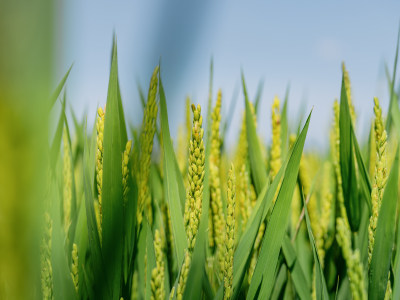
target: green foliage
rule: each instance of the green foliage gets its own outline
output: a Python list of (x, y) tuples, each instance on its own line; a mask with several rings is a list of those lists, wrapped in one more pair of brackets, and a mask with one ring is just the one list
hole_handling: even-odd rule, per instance
[[(230, 122), (235, 106), (235, 100), (231, 101), (228, 116), (221, 118), (221, 132), (216, 161), (211, 154), (211, 110), (213, 99), (213, 64), (211, 60), (208, 106), (203, 112), (205, 123), (200, 118), (200, 108), (194, 109), (193, 137), (189, 131), (185, 151), (192, 156), (183, 155), (184, 151), (175, 151), (174, 136), (170, 131), (166, 96), (158, 65), (155, 70), (151, 87), (151, 110), (140, 86), (137, 102), (153, 116), (152, 135), (148, 137), (145, 129), (131, 126), (127, 132), (118, 76), (117, 46), (114, 38), (111, 56), (111, 67), (104, 121), (104, 132), (88, 129), (86, 115), (82, 123), (68, 103), (66, 94), (57, 102), (71, 69), (66, 73), (49, 101), (49, 113), (57, 114), (48, 149), (48, 179), (43, 189), (47, 191), (43, 210), (46, 220), (41, 241), (41, 278), (38, 282), (37, 297), (60, 299), (158, 299), (162, 295), (169, 299), (334, 299), (347, 299), (356, 289), (373, 299), (381, 299), (392, 292), (392, 300), (400, 296), (400, 224), (398, 216), (398, 134), (388, 131), (386, 159), (391, 170), (387, 181), (382, 180), (383, 198), (378, 210), (371, 264), (368, 264), (368, 233), (375, 180), (373, 169), (374, 147), (369, 146), (368, 161), (363, 157), (366, 146), (357, 136), (346, 86), (350, 85), (348, 75), (342, 77), (340, 104), (336, 106), (331, 153), (311, 152), (305, 145), (309, 126), (314, 126), (310, 114), (304, 123), (293, 123), (288, 113), (290, 106), (288, 85), (279, 121), (280, 129), (281, 165), (276, 175), (272, 177), (267, 155), (270, 147), (259, 136), (263, 129), (257, 127), (255, 117), (262, 118), (270, 115), (260, 110), (264, 82), (259, 83), (254, 99), (250, 99), (243, 73), (241, 74), (244, 106), (243, 130), (238, 149), (240, 160), (233, 157), (234, 151), (226, 137), (227, 129), (238, 130)], [(213, 211), (210, 207), (210, 177), (213, 170), (218, 183), (214, 187), (220, 190), (222, 207), (219, 218), (224, 218), (222, 241), (229, 254), (222, 270), (216, 246), (209, 242), (209, 232), (215, 232)], [(140, 221), (137, 217), (140, 183), (140, 169), (147, 165), (148, 179), (142, 182), (151, 200)], [(64, 226), (63, 190), (66, 181), (70, 185), (71, 195), (70, 226)], [(399, 108), (396, 100), (391, 100), (388, 116), (397, 132)], [(71, 182), (63, 180), (63, 155), (71, 159)], [(393, 88), (395, 77), (388, 76), (391, 99), (399, 99)], [(184, 224), (192, 218), (195, 229), (189, 237)], [(143, 164), (141, 152), (145, 140), (149, 164)], [(96, 168), (96, 158), (102, 148), (102, 168)], [(322, 180), (320, 169), (326, 162), (330, 167)], [(68, 108), (72, 114), (74, 131), (68, 124)], [(177, 293), (180, 277), (185, 277), (185, 283)], [(200, 200), (184, 209), (190, 198)], [(326, 215), (323, 232), (318, 226)], [(232, 171), (228, 182), (228, 170), (232, 164)], [(234, 186), (242, 204), (232, 191)], [(256, 241), (261, 241), (261, 247), (255, 247)], [(99, 195), (103, 200), (99, 211)], [(361, 270), (354, 278), (353, 270)], [(104, 141), (99, 147), (98, 136)], [(302, 113), (294, 119), (303, 119)], [(292, 128), (299, 128), (293, 135)], [(203, 137), (202, 125), (206, 130)]]

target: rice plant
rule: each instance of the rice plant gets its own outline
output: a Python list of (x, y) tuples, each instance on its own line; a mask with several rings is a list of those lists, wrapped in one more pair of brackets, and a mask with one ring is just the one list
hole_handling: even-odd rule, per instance
[[(165, 94), (159, 65), (155, 67), (149, 82), (148, 98), (142, 94), (143, 118), (141, 127), (127, 127), (119, 85), (117, 47), (114, 40), (107, 103), (100, 103), (97, 111), (78, 121), (72, 108), (74, 131), (66, 116), (67, 97), (60, 95), (68, 76), (69, 70), (56, 90), (52, 106), (60, 99), (61, 109), (54, 136), (50, 139), (47, 177), (42, 215), (43, 219), (40, 249), (40, 279), (37, 290), (32, 292), (33, 297), (48, 299), (381, 299), (400, 299), (400, 228), (398, 208), (399, 170), (398, 145), (400, 130), (400, 113), (395, 85), (396, 61), (392, 76), (388, 75), (390, 106), (386, 116), (378, 98), (371, 97), (369, 104), (374, 114), (367, 143), (361, 143), (356, 133), (357, 107), (353, 105), (349, 73), (343, 63), (339, 99), (332, 102), (331, 133), (327, 152), (304, 151), (308, 128), (314, 126), (311, 111), (303, 123), (293, 125), (288, 118), (289, 98), (287, 93), (283, 101), (271, 98), (270, 111), (259, 111), (260, 92), (255, 99), (250, 99), (242, 72), (242, 86), (245, 108), (240, 128), (229, 128), (238, 131), (235, 147), (228, 148), (225, 137), (231, 115), (223, 116), (221, 107), (229, 105), (220, 89), (215, 96), (210, 82), (208, 107), (201, 107), (188, 98), (181, 111), (186, 115), (177, 138), (170, 132)], [(260, 137), (256, 116), (272, 119), (271, 143), (266, 144)], [(95, 117), (95, 124), (87, 124), (89, 117)]]

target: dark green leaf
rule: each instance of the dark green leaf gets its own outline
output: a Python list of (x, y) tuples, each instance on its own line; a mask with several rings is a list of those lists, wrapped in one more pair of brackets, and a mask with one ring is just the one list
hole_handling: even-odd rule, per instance
[(102, 214), (103, 218), (102, 223), (102, 246), (104, 257), (107, 258), (105, 266), (106, 271), (111, 281), (112, 290), (112, 298), (119, 298), (121, 282), (121, 264), (122, 258), (123, 208), (122, 185), (122, 151), (126, 145), (122, 145), (123, 139), (123, 133), (120, 106), (120, 100), (118, 80), (118, 69), (116, 43), (114, 43), (113, 54), (108, 90), (107, 103), (107, 110), (105, 114), (104, 128), (103, 153), (103, 173), (102, 196)]

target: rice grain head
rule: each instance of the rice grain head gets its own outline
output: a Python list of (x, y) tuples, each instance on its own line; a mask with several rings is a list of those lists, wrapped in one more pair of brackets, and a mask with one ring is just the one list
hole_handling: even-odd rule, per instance
[(42, 295), (44, 300), (50, 300), (54, 299), (53, 288), (53, 276), (51, 260), (52, 250), (52, 221), (50, 215), (46, 212), (44, 216), (45, 222), (44, 234), (42, 239), (41, 246), (41, 279)]
[(72, 256), (71, 275), (72, 279), (74, 284), (75, 290), (78, 294), (79, 291), (79, 283), (78, 264), (78, 248), (76, 243), (73, 243)]
[(97, 225), (100, 239), (100, 242), (102, 242), (102, 190), (103, 168), (103, 143), (105, 112), (105, 108), (104, 110), (99, 106), (97, 113), (96, 123), (97, 135), (97, 141), (96, 146), (97, 144), (96, 155), (96, 177), (98, 197), (98, 201), (95, 205)]
[(222, 206), (221, 192), (220, 173), (221, 156), (220, 149), (221, 145), (220, 132), (221, 110), (221, 101), (222, 95), (219, 89), (216, 103), (211, 116), (212, 120), (211, 127), (211, 140), (210, 163), (210, 179), (211, 211), (213, 229), (212, 240), (215, 239), (216, 249), (216, 255), (220, 264), (220, 268), (222, 271), (223, 263), (224, 234), (225, 228), (225, 224)]
[(202, 205), (204, 172), (205, 154), (203, 138), (204, 132), (202, 127), (203, 119), (201, 115), (201, 108), (199, 104), (196, 109), (196, 107), (192, 104), (193, 118), (193, 123), (192, 134), (190, 142), (189, 151), (188, 183), (187, 195), (186, 198), (184, 220), (188, 241), (188, 248), (191, 253), (193, 249), (201, 215)]
[(383, 196), (384, 189), (386, 184), (388, 175), (386, 162), (387, 158), (387, 152), (386, 148), (387, 144), (387, 136), (386, 131), (383, 124), (382, 111), (377, 98), (374, 98), (374, 111), (375, 115), (374, 128), (375, 142), (376, 140), (375, 150), (377, 154), (375, 164), (375, 168), (372, 191), (371, 192), (372, 211), (368, 230), (369, 239), (368, 256), (368, 260), (369, 264), (371, 263), (373, 247), (374, 247), (374, 243), (376, 228), (378, 220), (379, 212)]
[(337, 239), (338, 243), (342, 250), (342, 253), (346, 263), (347, 269), (347, 273), (350, 283), (350, 288), (352, 295), (352, 299), (360, 299), (362, 300), (367, 299), (366, 286), (364, 282), (365, 275), (364, 274), (363, 266), (361, 262), (359, 250), (357, 248), (354, 252), (352, 249), (351, 238), (351, 234), (350, 230), (341, 216), (336, 220), (337, 222)]
[(138, 182), (138, 205), (137, 216), (138, 224), (141, 224), (143, 217), (143, 213), (146, 213), (150, 224), (153, 222), (151, 196), (149, 186), (149, 178), (154, 136), (156, 131), (156, 123), (158, 108), (156, 101), (158, 82), (158, 74), (159, 68), (157, 65), (154, 70), (151, 78), (147, 101), (144, 113), (141, 136), (140, 137), (140, 154), (139, 163)]
[(275, 97), (272, 106), (272, 143), (270, 155), (270, 175), (272, 180), (275, 177), (279, 170), (281, 166), (281, 124), (280, 105), (280, 101), (278, 97)]
[(122, 155), (122, 175), (123, 195), (123, 201), (124, 205), (126, 205), (128, 193), (129, 191), (128, 183), (129, 177), (129, 159), (132, 145), (132, 141), (128, 140), (123, 154)]
[(150, 298), (152, 300), (165, 300), (165, 293), (164, 284), (165, 276), (164, 259), (163, 261), (164, 254), (162, 248), (162, 244), (160, 232), (158, 229), (156, 229), (154, 239), (154, 245), (156, 260), (156, 267), (152, 270), (151, 277), (151, 288), (152, 294)]
[(72, 194), (72, 168), (71, 157), (70, 146), (67, 131), (64, 126), (63, 137), (63, 195), (63, 222), (65, 235), (68, 237), (68, 232), (71, 222), (71, 216)]
[(229, 174), (228, 178), (227, 201), (227, 209), (226, 226), (225, 249), (225, 257), (224, 280), (224, 299), (230, 299), (232, 295), (233, 287), (233, 262), (234, 258), (235, 236), (235, 210), (236, 194), (234, 173), (234, 169), (232, 164)]

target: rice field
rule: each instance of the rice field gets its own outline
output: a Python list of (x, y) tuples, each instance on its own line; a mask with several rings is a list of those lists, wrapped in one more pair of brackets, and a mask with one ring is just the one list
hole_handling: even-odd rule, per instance
[[(303, 151), (309, 126), (313, 126), (313, 111), (308, 112), (300, 124), (291, 124), (288, 119), (289, 97), (270, 99), (270, 111), (258, 111), (260, 98), (249, 99), (245, 78), (242, 72), (242, 87), (245, 106), (234, 146), (229, 148), (223, 140), (230, 121), (221, 116), (221, 108), (231, 105), (221, 90), (214, 91), (211, 80), (207, 107), (201, 107), (189, 97), (181, 111), (187, 115), (177, 135), (170, 132), (166, 99), (161, 76), (160, 66), (156, 66), (148, 84), (148, 94), (141, 97), (143, 112), (142, 126), (136, 128), (127, 126), (129, 117), (124, 114), (119, 84), (117, 49), (114, 40), (107, 101), (79, 121), (62, 90), (68, 80), (69, 70), (56, 89), (47, 110), (55, 114), (54, 106), (62, 107), (53, 125), (55, 134), (48, 138), (46, 174), (43, 184), (43, 204), (40, 210), (41, 228), (40, 248), (37, 262), (38, 278), (31, 298), (54, 299), (345, 299), (400, 299), (400, 273), (399, 172), (398, 143), (400, 135), (400, 113), (397, 93), (395, 88), (397, 55), (392, 74), (387, 73), (390, 107), (382, 108), (379, 100), (372, 95), (367, 104), (374, 113), (367, 143), (361, 143), (356, 130), (357, 108), (353, 105), (349, 72), (343, 63), (341, 85), (337, 100), (332, 99), (331, 130), (325, 142), (330, 145), (328, 152), (311, 152)], [(257, 117), (271, 119), (271, 144), (265, 144), (258, 134)], [(7, 294), (7, 287), (1, 287), (0, 292)], [(86, 123), (95, 116), (95, 124)]]

